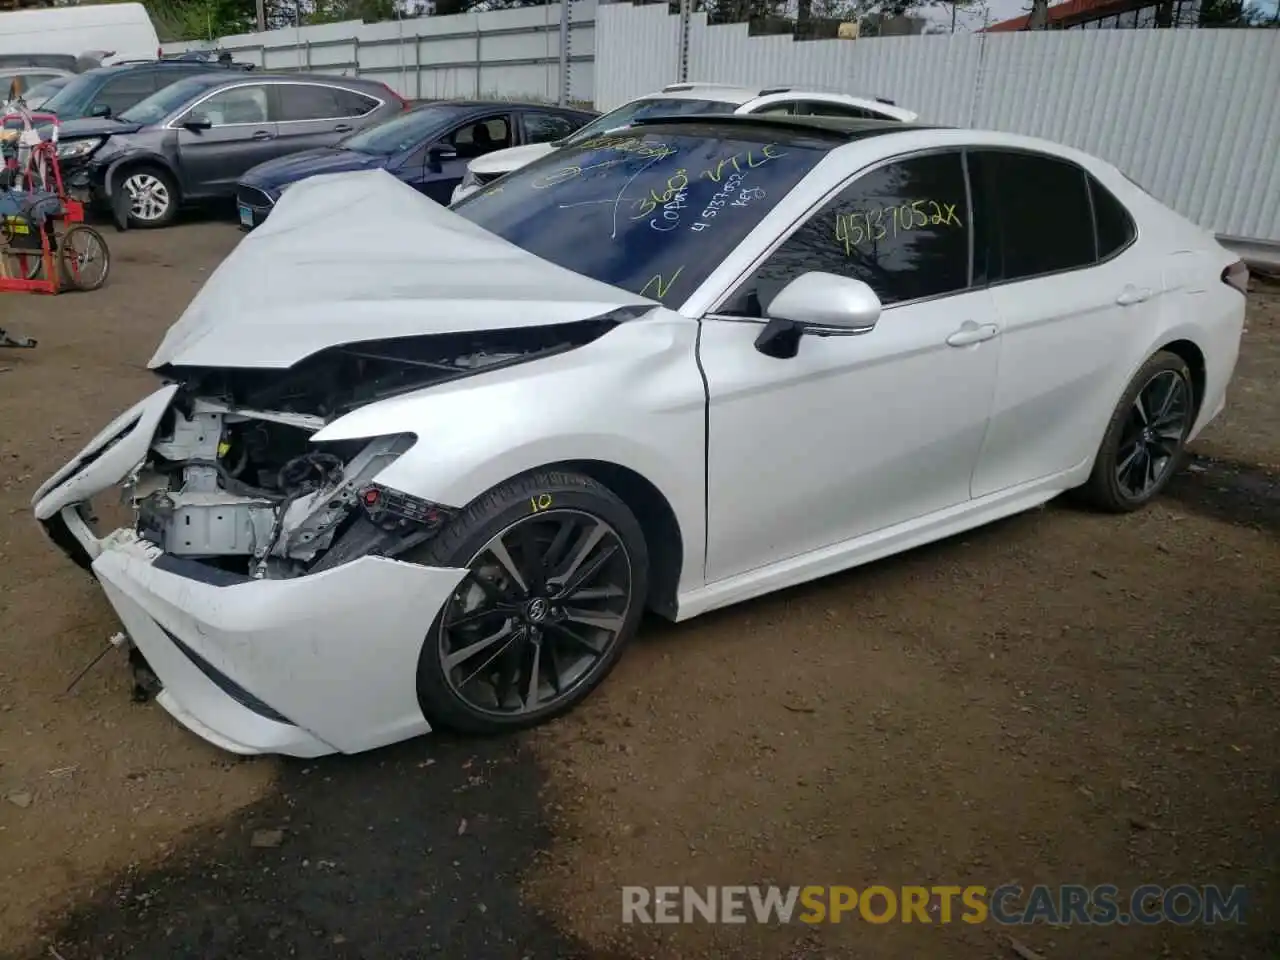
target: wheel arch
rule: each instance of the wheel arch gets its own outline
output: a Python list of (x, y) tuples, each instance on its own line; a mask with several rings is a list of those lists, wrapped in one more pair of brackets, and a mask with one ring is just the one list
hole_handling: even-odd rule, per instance
[(1151, 354), (1165, 351), (1175, 354), (1186, 362), (1191, 372), (1194, 395), (1194, 411), (1193, 422), (1199, 417), (1201, 405), (1205, 395), (1207, 371), (1206, 360), (1202, 349), (1193, 340), (1182, 338), (1168, 342)]
[(105, 171), (103, 181), (103, 191), (108, 199), (112, 199), (116, 187), (124, 174), (135, 169), (152, 167), (160, 170), (173, 182), (175, 194), (174, 202), (180, 202), (182, 197), (182, 187), (177, 172), (169, 161), (161, 155), (148, 152), (140, 152), (119, 158), (111, 163)]
[(675, 510), (660, 489), (647, 478), (633, 469), (608, 461), (578, 459), (549, 464), (545, 468), (582, 473), (609, 489), (623, 501), (635, 516), (644, 534), (650, 562), (648, 596), (645, 603), (651, 610), (668, 619), (674, 619), (677, 611), (677, 595), (685, 557), (683, 535)]

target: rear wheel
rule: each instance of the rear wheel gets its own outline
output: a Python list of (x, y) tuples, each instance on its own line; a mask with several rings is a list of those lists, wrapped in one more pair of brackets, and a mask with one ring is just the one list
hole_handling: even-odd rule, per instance
[(80, 223), (69, 228), (63, 236), (58, 257), (62, 271), (62, 282), (69, 288), (82, 291), (91, 291), (100, 288), (106, 281), (110, 268), (110, 255), (105, 239), (93, 228)]
[(1186, 438), (1193, 424), (1197, 405), (1191, 371), (1182, 357), (1162, 350), (1149, 359), (1134, 377), (1114, 412), (1100, 447), (1090, 479), (1079, 491), (1083, 498), (1099, 508), (1114, 512), (1128, 512), (1142, 507), (1160, 493), (1177, 470), (1184, 455)]
[(439, 536), (407, 559), (435, 566), (465, 567), (468, 571), (432, 624), (419, 661), (418, 686), (423, 712), (434, 723), (463, 732), (486, 733), (530, 727), (569, 710), (588, 695), (612, 669), (639, 623), (647, 594), (648, 556), (644, 537), (632, 513), (616, 495), (585, 475), (547, 470), (509, 481), (476, 501)]

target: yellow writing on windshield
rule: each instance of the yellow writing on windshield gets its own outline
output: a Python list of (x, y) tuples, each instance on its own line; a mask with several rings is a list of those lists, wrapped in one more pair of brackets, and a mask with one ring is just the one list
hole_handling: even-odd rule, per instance
[(850, 255), (854, 248), (864, 243), (874, 243), (890, 235), (895, 236), (932, 226), (937, 227), (963, 228), (963, 224), (956, 212), (957, 204), (944, 203), (932, 200), (916, 200), (894, 205), (883, 206), (853, 213), (837, 213), (835, 221), (835, 240), (844, 247), (846, 255)]
[(787, 156), (788, 154), (780, 152), (777, 143), (772, 143), (763, 146), (759, 151), (750, 150), (744, 153), (740, 152), (718, 161), (714, 167), (709, 167), (701, 171), (699, 175), (719, 184), (728, 166), (734, 173), (743, 173), (743, 168), (738, 161), (742, 161), (748, 168), (758, 167), (772, 160)]
[(651, 296), (660, 301), (664, 300), (671, 287), (675, 282), (683, 270), (683, 264), (667, 280), (660, 274), (654, 274), (640, 292), (640, 296)]

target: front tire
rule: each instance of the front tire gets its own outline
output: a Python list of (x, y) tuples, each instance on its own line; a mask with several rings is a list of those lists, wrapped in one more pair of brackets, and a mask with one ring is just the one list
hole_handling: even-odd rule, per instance
[(1161, 351), (1151, 357), (1134, 376), (1116, 408), (1106, 430), (1089, 480), (1079, 491), (1083, 499), (1100, 509), (1112, 512), (1129, 512), (1145, 506), (1163, 490), (1182, 462), (1187, 437), (1194, 422), (1197, 402), (1191, 371), (1184, 360), (1173, 352)]
[(632, 512), (612, 491), (588, 477), (573, 472), (541, 471), (508, 481), (472, 503), (440, 535), (403, 559), (434, 566), (467, 568), (470, 572), (459, 584), (431, 626), (419, 660), (418, 690), (421, 707), (431, 723), (465, 733), (492, 733), (531, 727), (571, 710), (606, 678), (637, 628), (647, 597), (649, 560), (644, 536)]
[(138, 228), (151, 229), (169, 226), (177, 217), (179, 200), (176, 183), (171, 175), (158, 167), (142, 166), (128, 169), (121, 175), (117, 189), (129, 197), (128, 212), (128, 224)]

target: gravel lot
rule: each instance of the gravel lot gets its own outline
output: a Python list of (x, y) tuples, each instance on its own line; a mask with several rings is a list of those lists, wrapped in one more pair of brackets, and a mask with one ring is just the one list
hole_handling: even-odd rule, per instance
[[(677, 626), (652, 622), (602, 690), (570, 718), (522, 737), (471, 741), (432, 737), (358, 757), (309, 762), (232, 758), (200, 743), (154, 706), (130, 704), (127, 674), (114, 652), (67, 689), (117, 627), (99, 590), (47, 543), (28, 513), (31, 490), (152, 381), (144, 366), (161, 334), (240, 235), (230, 224), (200, 222), (157, 233), (108, 234), (117, 264), (102, 292), (49, 299), (4, 295), (3, 325), (42, 340), (37, 351), (0, 353), (0, 948), (12, 957), (531, 957), (989, 958), (1162, 957), (1275, 957), (1280, 951), (1280, 700), (1280, 288), (1255, 284), (1241, 362), (1227, 412), (1196, 445), (1197, 459), (1152, 509), (1117, 520), (1055, 504), (975, 533)], [(1246, 884), (1251, 892), (1247, 927), (1020, 928), (1016, 948), (994, 925), (624, 927), (618, 922), (621, 884), (998, 884), (1009, 882)]]

